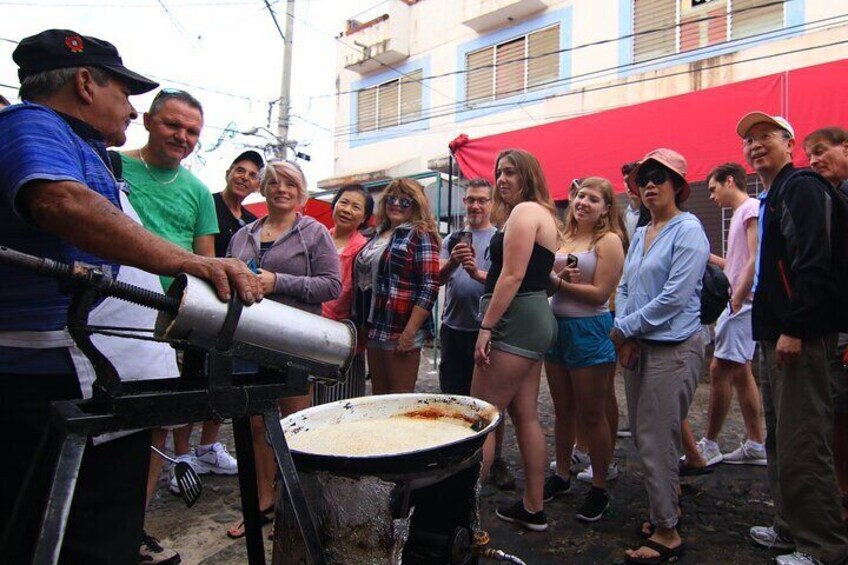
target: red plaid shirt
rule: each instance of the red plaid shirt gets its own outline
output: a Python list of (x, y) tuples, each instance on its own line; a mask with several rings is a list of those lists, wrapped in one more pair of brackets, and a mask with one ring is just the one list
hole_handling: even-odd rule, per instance
[[(407, 324), (414, 306), (418, 306), (426, 310), (431, 311), (438, 294), (439, 247), (435, 237), (427, 231), (405, 227), (397, 227), (385, 251), (380, 259), (377, 282), (373, 290), (373, 315), (367, 339), (377, 341), (386, 341), (397, 340)], [(433, 336), (433, 321), (430, 315), (422, 327), (428, 336)]]

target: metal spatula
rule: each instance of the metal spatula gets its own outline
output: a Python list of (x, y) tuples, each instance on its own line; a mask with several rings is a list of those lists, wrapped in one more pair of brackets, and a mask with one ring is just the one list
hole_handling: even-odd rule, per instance
[(151, 450), (164, 459), (174, 464), (174, 472), (180, 495), (188, 508), (192, 507), (197, 501), (202, 493), (202, 483), (200, 478), (194, 469), (190, 464), (184, 461), (179, 461), (170, 457), (155, 447), (151, 445)]

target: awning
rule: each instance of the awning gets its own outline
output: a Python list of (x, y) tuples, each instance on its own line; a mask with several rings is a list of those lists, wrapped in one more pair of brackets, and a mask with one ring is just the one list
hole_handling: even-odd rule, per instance
[[(571, 179), (592, 176), (601, 176), (610, 179), (618, 191), (624, 191), (620, 170), (621, 164), (639, 159), (655, 147), (669, 147), (687, 157), (690, 181), (703, 180), (714, 165), (729, 161), (743, 162), (741, 143), (735, 132), (736, 123), (746, 113), (753, 110), (782, 115), (792, 123), (800, 144), (806, 134), (818, 128), (830, 125), (848, 126), (848, 106), (842, 102), (842, 94), (848, 91), (848, 59), (790, 71), (552, 123), (475, 139), (462, 135), (450, 144), (465, 178), (481, 177), (493, 181), (495, 158), (505, 148), (521, 148), (534, 154), (540, 160), (554, 199), (565, 199)], [(797, 146), (794, 155), (796, 164), (803, 167), (808, 163), (801, 146)]]

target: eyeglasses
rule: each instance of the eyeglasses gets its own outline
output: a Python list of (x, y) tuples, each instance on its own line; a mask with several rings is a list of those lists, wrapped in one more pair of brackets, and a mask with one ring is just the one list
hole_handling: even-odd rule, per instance
[(469, 206), (474, 205), (478, 205), (483, 206), (489, 203), (491, 199), (487, 197), (464, 197), (462, 200), (464, 204)]
[(640, 168), (636, 176), (635, 181), (636, 185), (641, 188), (645, 187), (650, 183), (658, 186), (666, 182), (670, 178), (669, 171), (663, 167), (652, 167), (650, 168)]
[(778, 130), (773, 130), (761, 133), (757, 135), (750, 135), (746, 136), (743, 140), (743, 146), (748, 147), (752, 145), (756, 142), (765, 143), (781, 134)]
[(391, 195), (387, 195), (386, 200), (387, 204), (393, 206), (398, 206), (404, 210), (409, 209), (412, 205), (414, 201), (410, 198), (401, 196)]

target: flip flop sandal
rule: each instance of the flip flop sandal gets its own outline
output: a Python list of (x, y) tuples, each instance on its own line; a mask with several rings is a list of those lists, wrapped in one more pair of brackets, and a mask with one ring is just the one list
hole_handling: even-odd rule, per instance
[(638, 537), (642, 539), (647, 539), (651, 537), (655, 533), (656, 529), (655, 525), (649, 521), (644, 521), (637, 526), (636, 531)]
[[(226, 535), (231, 539), (242, 539), (246, 534), (244, 519), (242, 519), (234, 526), (227, 530)], [(260, 525), (265, 525), (273, 522), (275, 510), (273, 505), (268, 508), (260, 511)]]
[[(637, 525), (636, 532), (637, 536), (643, 539), (647, 539), (654, 535), (656, 530), (656, 526), (648, 520), (646, 520)], [(678, 522), (675, 528), (679, 533), (684, 530), (683, 526), (684, 518), (682, 514), (682, 504), (681, 507), (681, 513), (678, 517)]]
[(632, 549), (636, 550), (642, 547), (645, 547), (656, 551), (659, 555), (651, 557), (633, 557), (625, 556), (625, 563), (633, 565), (658, 565), (664, 563), (675, 563), (684, 555), (685, 548), (683, 543), (673, 549), (652, 540), (648, 539), (635, 545)]

